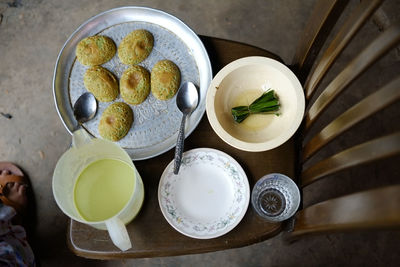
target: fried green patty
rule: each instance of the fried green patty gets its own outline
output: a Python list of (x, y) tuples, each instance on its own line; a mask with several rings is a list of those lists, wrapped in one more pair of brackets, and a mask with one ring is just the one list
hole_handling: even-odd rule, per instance
[(89, 92), (93, 93), (97, 100), (101, 102), (108, 102), (112, 101), (116, 99), (119, 93), (118, 86), (118, 81), (111, 72), (104, 68), (100, 66), (95, 66), (90, 68), (85, 72), (84, 77), (84, 84), (86, 88)]
[(100, 120), (98, 128), (101, 137), (108, 140), (113, 141), (117, 141), (123, 138), (129, 131), (133, 122), (134, 117), (133, 116), (133, 112), (129, 105), (125, 103), (121, 102), (116, 102), (107, 107), (104, 111)]
[(170, 60), (161, 60), (154, 65), (151, 72), (151, 92), (157, 99), (162, 100), (167, 100), (171, 98), (175, 95), (179, 88), (181, 77), (179, 68)]
[(116, 51), (116, 47), (112, 39), (106, 36), (98, 35), (87, 37), (79, 42), (76, 48), (76, 55), (79, 62), (84, 65), (89, 66), (93, 66), (100, 65), (108, 61), (115, 55)]
[(138, 65), (131, 67), (124, 71), (120, 79), (120, 86), (121, 96), (125, 102), (129, 103), (127, 104), (137, 105), (141, 103), (146, 99), (150, 92), (150, 75), (148, 71), (144, 68)]
[(128, 65), (133, 65), (137, 64), (141, 62), (149, 56), (153, 48), (154, 42), (154, 37), (150, 32), (146, 30), (141, 29), (133, 31), (125, 36), (121, 42), (118, 48), (118, 56), (121, 62)]

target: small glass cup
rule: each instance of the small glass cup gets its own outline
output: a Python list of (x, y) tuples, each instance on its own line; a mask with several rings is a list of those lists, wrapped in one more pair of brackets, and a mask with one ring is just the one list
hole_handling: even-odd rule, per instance
[(298, 208), (300, 203), (300, 193), (298, 188), (292, 179), (282, 174), (276, 173), (272, 173), (264, 176), (256, 183), (252, 191), (251, 198), (251, 202), (253, 207), (257, 213), (259, 215), (266, 220), (273, 222), (280, 222), (285, 220), (294, 215)]

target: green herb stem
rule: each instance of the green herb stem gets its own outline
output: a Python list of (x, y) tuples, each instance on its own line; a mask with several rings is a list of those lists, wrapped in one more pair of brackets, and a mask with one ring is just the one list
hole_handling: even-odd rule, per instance
[(241, 123), (245, 119), (251, 114), (256, 114), (260, 113), (265, 114), (274, 114), (278, 115), (277, 111), (280, 109), (280, 104), (276, 94), (275, 94), (274, 90), (269, 90), (265, 92), (248, 106), (238, 106), (231, 109), (231, 111), (233, 118), (236, 122)]

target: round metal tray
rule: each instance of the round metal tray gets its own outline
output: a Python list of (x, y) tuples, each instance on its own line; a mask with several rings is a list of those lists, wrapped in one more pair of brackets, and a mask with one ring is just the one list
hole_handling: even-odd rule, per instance
[[(100, 34), (112, 38), (117, 46), (126, 34), (137, 29), (147, 29), (154, 35), (154, 47), (149, 57), (139, 64), (150, 71), (157, 60), (166, 59), (171, 60), (180, 67), (182, 82), (191, 81), (196, 84), (199, 92), (199, 105), (187, 120), (186, 137), (195, 129), (204, 114), (206, 93), (212, 78), (212, 73), (210, 61), (207, 52), (198, 36), (186, 25), (175, 17), (162, 11), (141, 7), (121, 7), (101, 13), (91, 18), (81, 25), (68, 39), (61, 50), (58, 57), (54, 72), (53, 83), (53, 93), (58, 114), (67, 130), (72, 133), (78, 124), (73, 114), (73, 105), (79, 96), (86, 91), (83, 82), (83, 76), (88, 67), (82, 65), (76, 60), (75, 48), (79, 41), (85, 37)], [(134, 113), (134, 122), (128, 134), (117, 143), (126, 150), (133, 160), (148, 159), (165, 152), (175, 146), (181, 118), (181, 112), (177, 109), (175, 97), (167, 101), (160, 101), (150, 94), (146, 101), (139, 105), (130, 105)], [(102, 113), (107, 106), (112, 104), (99, 102), (98, 111), (95, 118), (82, 126), (94, 137), (100, 137), (97, 127)], [(124, 70), (129, 67), (120, 62), (116, 54), (110, 61), (102, 65), (120, 78)], [(121, 97), (112, 102), (123, 101)]]

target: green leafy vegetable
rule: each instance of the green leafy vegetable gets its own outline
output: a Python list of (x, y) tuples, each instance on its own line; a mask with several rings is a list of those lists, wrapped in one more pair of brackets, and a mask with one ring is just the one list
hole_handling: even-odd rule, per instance
[(231, 109), (231, 112), (234, 120), (239, 123), (246, 119), (250, 114), (255, 114), (259, 113), (268, 114), (274, 114), (279, 115), (278, 110), (280, 109), (280, 105), (279, 100), (274, 90), (269, 90), (265, 92), (248, 106), (238, 106)]

